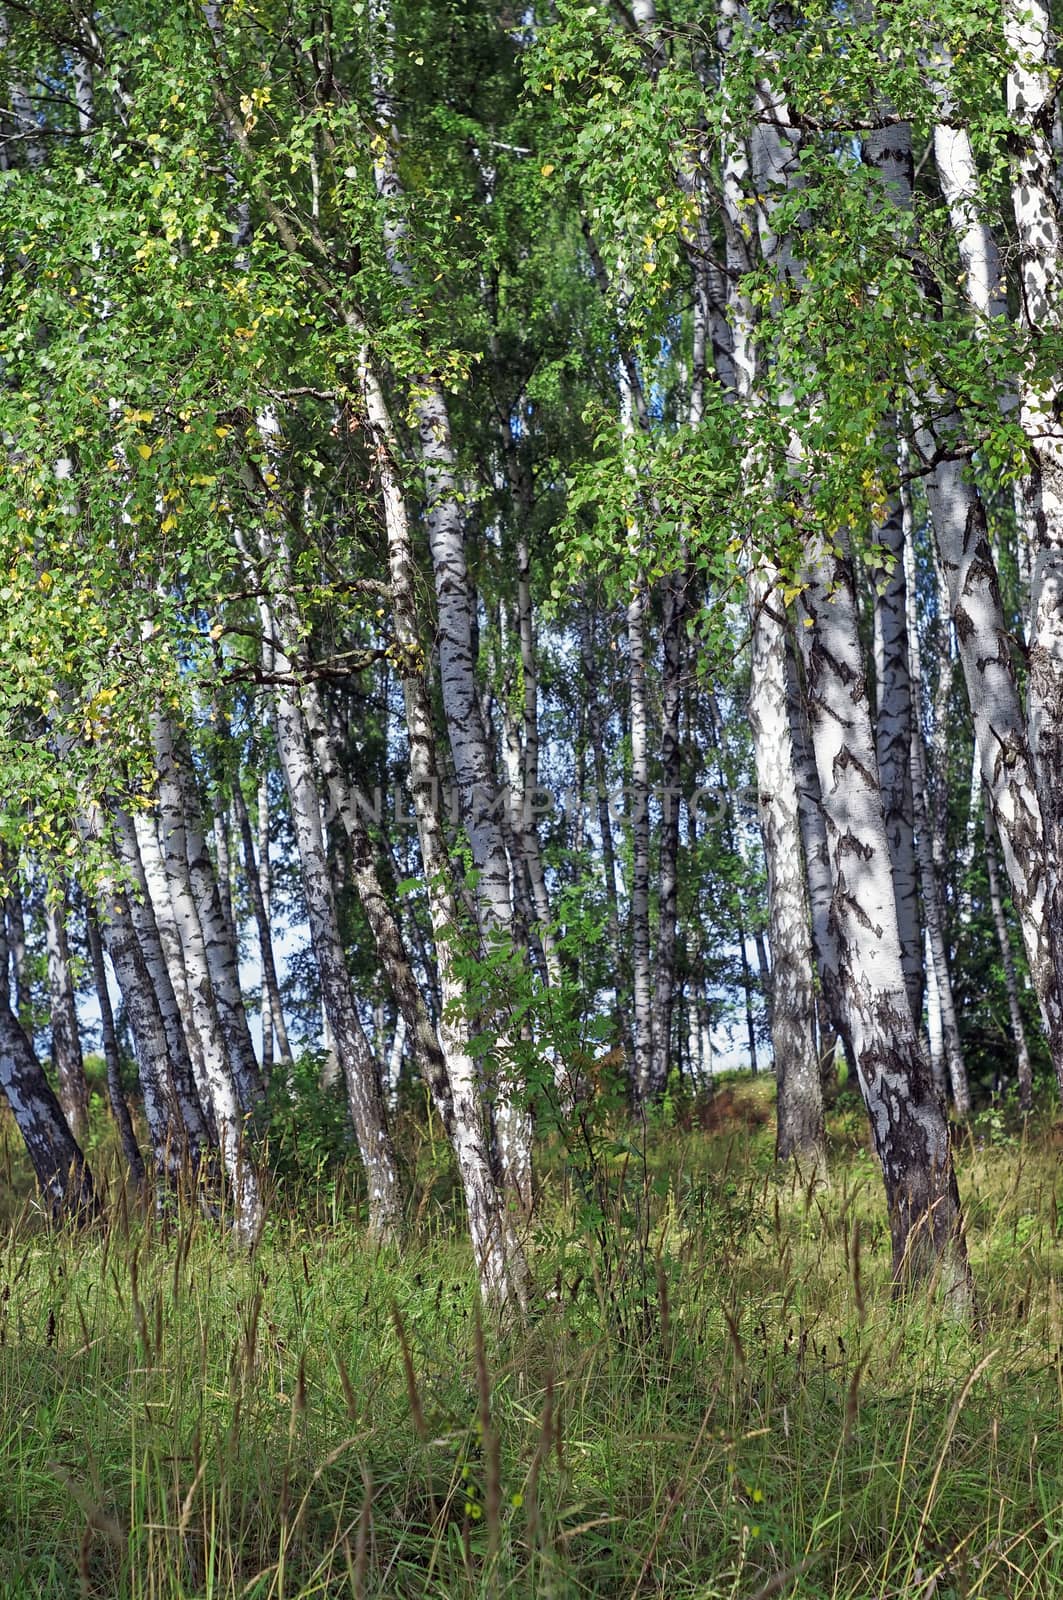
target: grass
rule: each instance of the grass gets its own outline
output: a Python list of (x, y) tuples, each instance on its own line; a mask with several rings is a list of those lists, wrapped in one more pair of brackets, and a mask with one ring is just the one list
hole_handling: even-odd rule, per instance
[[(941, 1321), (931, 1300), (891, 1301), (881, 1187), (854, 1107), (833, 1116), (833, 1189), (818, 1197), (773, 1172), (763, 1084), (737, 1085), (711, 1128), (652, 1135), (647, 1181), (632, 1195), (622, 1159), (614, 1167), (620, 1246), (603, 1266), (577, 1182), (556, 1151), (543, 1159), (541, 1219), (534, 1247), (540, 1296), (527, 1326), (504, 1338), (479, 1325), (468, 1254), (452, 1213), (452, 1185), (423, 1165), (416, 1243), (399, 1259), (366, 1252), (348, 1172), (313, 1191), (276, 1196), (262, 1241), (251, 1259), (192, 1208), (158, 1219), (112, 1200), (107, 1225), (86, 1236), (43, 1231), (23, 1206), (0, 1233), (0, 1600), (96, 1596), (112, 1600), (321, 1600), (325, 1597), (503, 1597), (652, 1596), (709, 1600), (1050, 1597), (1063, 1593), (1063, 1342), (1055, 1134), (1049, 1113), (1023, 1131), (987, 1117), (960, 1144), (961, 1181), (983, 1317), (976, 1334)], [(28, 1181), (7, 1131), (8, 1184), (25, 1194)], [(651, 1204), (648, 1249), (629, 1218)]]

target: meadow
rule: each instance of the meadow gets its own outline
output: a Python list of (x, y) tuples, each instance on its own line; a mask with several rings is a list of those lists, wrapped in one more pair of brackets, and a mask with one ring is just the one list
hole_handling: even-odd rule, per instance
[[(281, 1160), (264, 1234), (250, 1254), (188, 1200), (159, 1217), (134, 1204), (111, 1169), (106, 1220), (85, 1232), (47, 1230), (36, 1211), (14, 1128), (4, 1122), (0, 1155), (7, 1206), (0, 1238), (0, 1600), (281, 1600), (634, 1596), (676, 1600), (902, 1600), (1031, 1600), (1063, 1594), (1063, 1333), (1057, 1122), (1049, 1104), (1025, 1122), (1005, 1109), (981, 1113), (956, 1141), (980, 1311), (975, 1329), (950, 1324), (929, 1295), (893, 1300), (881, 1187), (860, 1107), (843, 1096), (830, 1115), (832, 1186), (817, 1192), (774, 1168), (769, 1082), (744, 1079), (674, 1120), (598, 1142), (586, 1162), (557, 1147), (544, 1152), (532, 1244), (537, 1286), (526, 1322), (505, 1332), (480, 1319), (454, 1186), (430, 1137), (408, 1129), (407, 1155), (419, 1178), (409, 1246), (398, 1256), (366, 1251), (354, 1162)], [(104, 1131), (94, 1168), (107, 1168)]]

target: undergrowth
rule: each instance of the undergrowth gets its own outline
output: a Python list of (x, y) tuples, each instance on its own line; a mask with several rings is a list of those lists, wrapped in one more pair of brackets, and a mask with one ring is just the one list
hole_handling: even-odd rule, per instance
[[(504, 1336), (479, 1320), (453, 1187), (424, 1141), (411, 1154), (419, 1184), (412, 1245), (398, 1258), (365, 1249), (354, 1178), (341, 1164), (324, 1183), (278, 1188), (261, 1242), (250, 1257), (193, 1208), (146, 1216), (112, 1190), (106, 1223), (88, 1234), (44, 1231), (28, 1206), (9, 1218), (0, 1241), (0, 1600), (310, 1600), (314, 1597), (500, 1597), (657, 1596), (664, 1600), (751, 1600), (781, 1593), (811, 1600), (1012, 1600), (1063, 1594), (1063, 1337), (1058, 1290), (1061, 1259), (1056, 1135), (1047, 1116), (1031, 1131), (975, 1127), (957, 1146), (981, 1316), (973, 1332), (940, 1319), (932, 1297), (893, 1302), (880, 1183), (859, 1121), (843, 1108), (834, 1116), (831, 1190), (817, 1193), (774, 1171), (761, 1085), (737, 1086), (719, 1126), (651, 1130), (633, 1255), (615, 1249), (605, 1270), (595, 1241), (610, 1220), (607, 1197), (587, 1224), (585, 1194), (559, 1149), (543, 1156), (534, 1254), (538, 1295), (526, 1324)], [(4, 1153), (10, 1185), (27, 1192), (12, 1136)], [(630, 1171), (619, 1140), (613, 1166), (618, 1194)]]

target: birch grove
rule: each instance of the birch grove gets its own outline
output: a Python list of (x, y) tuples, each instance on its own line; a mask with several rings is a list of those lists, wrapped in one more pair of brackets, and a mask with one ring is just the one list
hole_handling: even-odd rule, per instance
[(539, 1180), (560, 1151), (696, 1115), (723, 1073), (771, 1065), (778, 1162), (828, 1185), (835, 1096), (861, 1103), (883, 1183), (895, 1280), (932, 1279), (958, 1316), (974, 1313), (952, 1130), (1002, 1094), (1028, 1112), (1063, 1079), (1063, 459), (1056, 429), (1063, 336), (1057, 38), (1045, 4), (773, 7), (763, 0), (535, 8), (517, 20), (470, 2), (460, 28), (395, 0), (338, 9), (252, 4), (80, 13), (61, 2), (0, 32), (2, 66), (0, 644), (4, 656), (0, 1080), (51, 1209), (91, 1213), (97, 1199), (83, 1153), (99, 1083), (131, 1181), (166, 1205), (185, 1182), (252, 1247), (265, 1221), (277, 1127), (312, 1125), (306, 1086), (347, 1120), (368, 1232), (383, 1249), (401, 1248), (421, 1210), (418, 1138), (450, 1152), (484, 1300), (517, 1317), (533, 1296)]

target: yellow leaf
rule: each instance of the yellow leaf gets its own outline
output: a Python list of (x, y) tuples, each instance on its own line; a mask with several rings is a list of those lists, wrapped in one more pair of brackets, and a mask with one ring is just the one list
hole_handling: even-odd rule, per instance
[(547, 178), (552, 175), (555, 170), (554, 164), (550, 163), (546, 163), (541, 168), (541, 175)]
[(48, 592), (53, 585), (54, 581), (50, 572), (46, 571), (42, 571), (38, 580), (38, 587), (43, 592)]
[(643, 262), (643, 269), (644, 273), (651, 275), (656, 271), (656, 263), (649, 261)]
[(223, 439), (227, 437), (231, 430), (228, 426), (219, 426), (214, 429), (216, 435), (219, 439)]
[(149, 460), (152, 454), (152, 447), (144, 443), (140, 443), (137, 447), (138, 453), (144, 461)]
[(173, 530), (177, 525), (177, 517), (171, 513), (161, 522), (161, 531), (165, 533)]

